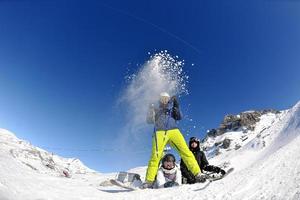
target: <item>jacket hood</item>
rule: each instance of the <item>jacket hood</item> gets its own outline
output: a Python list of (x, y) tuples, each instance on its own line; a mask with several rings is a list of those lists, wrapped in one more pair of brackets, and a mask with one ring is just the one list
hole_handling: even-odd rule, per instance
[[(191, 137), (189, 141), (189, 149), (193, 152), (200, 151), (200, 140), (199, 139), (195, 137)], [(191, 147), (191, 145), (194, 141), (195, 142), (197, 143), (197, 147), (195, 149)]]

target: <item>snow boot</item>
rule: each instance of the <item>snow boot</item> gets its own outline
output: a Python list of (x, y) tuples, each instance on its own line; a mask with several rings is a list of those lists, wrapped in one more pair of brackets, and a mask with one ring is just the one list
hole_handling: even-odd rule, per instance
[(152, 189), (154, 184), (154, 182), (145, 181), (141, 186), (140, 188), (143, 189)]
[(201, 173), (198, 173), (195, 177), (196, 183), (202, 183), (206, 181), (207, 175), (204, 174), (200, 172)]

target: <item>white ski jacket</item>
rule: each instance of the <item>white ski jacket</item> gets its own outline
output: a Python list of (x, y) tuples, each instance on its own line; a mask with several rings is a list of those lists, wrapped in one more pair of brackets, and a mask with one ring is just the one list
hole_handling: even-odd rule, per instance
[(159, 168), (156, 179), (156, 187), (159, 188), (163, 188), (165, 183), (170, 182), (168, 181), (173, 181), (179, 184), (180, 186), (182, 183), (182, 177), (180, 169), (176, 164), (175, 167), (171, 170), (167, 170), (162, 167)]

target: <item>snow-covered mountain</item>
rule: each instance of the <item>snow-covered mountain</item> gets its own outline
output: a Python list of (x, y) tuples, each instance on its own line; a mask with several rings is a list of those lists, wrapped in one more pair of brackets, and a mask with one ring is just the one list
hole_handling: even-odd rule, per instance
[(75, 174), (82, 173), (93, 172), (93, 171), (81, 163), (81, 161), (77, 159), (69, 159), (63, 158), (48, 152), (42, 149), (33, 146), (28, 142), (18, 139), (15, 135), (8, 131), (3, 129), (0, 129), (2, 144), (3, 149), (9, 149), (10, 156), (11, 156), (21, 163), (22, 163), (38, 173), (47, 174), (55, 176), (64, 176), (68, 177), (72, 174), (77, 173)]
[[(283, 125), (282, 120), (285, 116), (286, 117), (289, 110), (281, 111), (282, 112), (271, 110), (265, 110), (261, 111), (251, 111), (243, 112), (237, 115), (227, 115), (224, 119), (219, 128), (208, 131), (207, 135), (204, 139), (201, 144), (202, 149), (206, 152), (207, 157), (212, 160), (216, 160), (220, 163), (220, 160), (225, 160), (225, 164), (227, 165), (231, 164), (229, 162), (236, 154), (240, 154), (245, 151), (250, 152), (259, 151), (267, 148), (276, 136), (277, 132), (279, 126)], [(235, 166), (235, 168), (239, 168), (239, 166)]]
[[(179, 187), (155, 190), (144, 190), (129, 192), (108, 184), (107, 180), (114, 177), (116, 173), (102, 174), (88, 168), (77, 159), (66, 159), (50, 153), (15, 137), (15, 135), (4, 129), (0, 129), (0, 200), (31, 199), (71, 199), (150, 199), (238, 199), (291, 199), (296, 200), (300, 198), (300, 101), (291, 109), (279, 112), (271, 110), (242, 112), (238, 115), (227, 115), (219, 128), (210, 131), (202, 144), (202, 148), (205, 150), (211, 164), (217, 165), (227, 168), (231, 166), (235, 168), (234, 172), (222, 180), (212, 183), (204, 190), (199, 190), (202, 184), (184, 185)], [(146, 167), (138, 167), (129, 171), (139, 173), (144, 179)]]

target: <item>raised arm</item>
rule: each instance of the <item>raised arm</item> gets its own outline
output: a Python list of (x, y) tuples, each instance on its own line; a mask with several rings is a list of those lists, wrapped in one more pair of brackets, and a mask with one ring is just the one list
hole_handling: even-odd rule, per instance
[(181, 113), (179, 108), (179, 104), (178, 100), (176, 96), (173, 96), (171, 99), (172, 103), (173, 101), (172, 113), (172, 117), (176, 120), (181, 120), (182, 118)]

